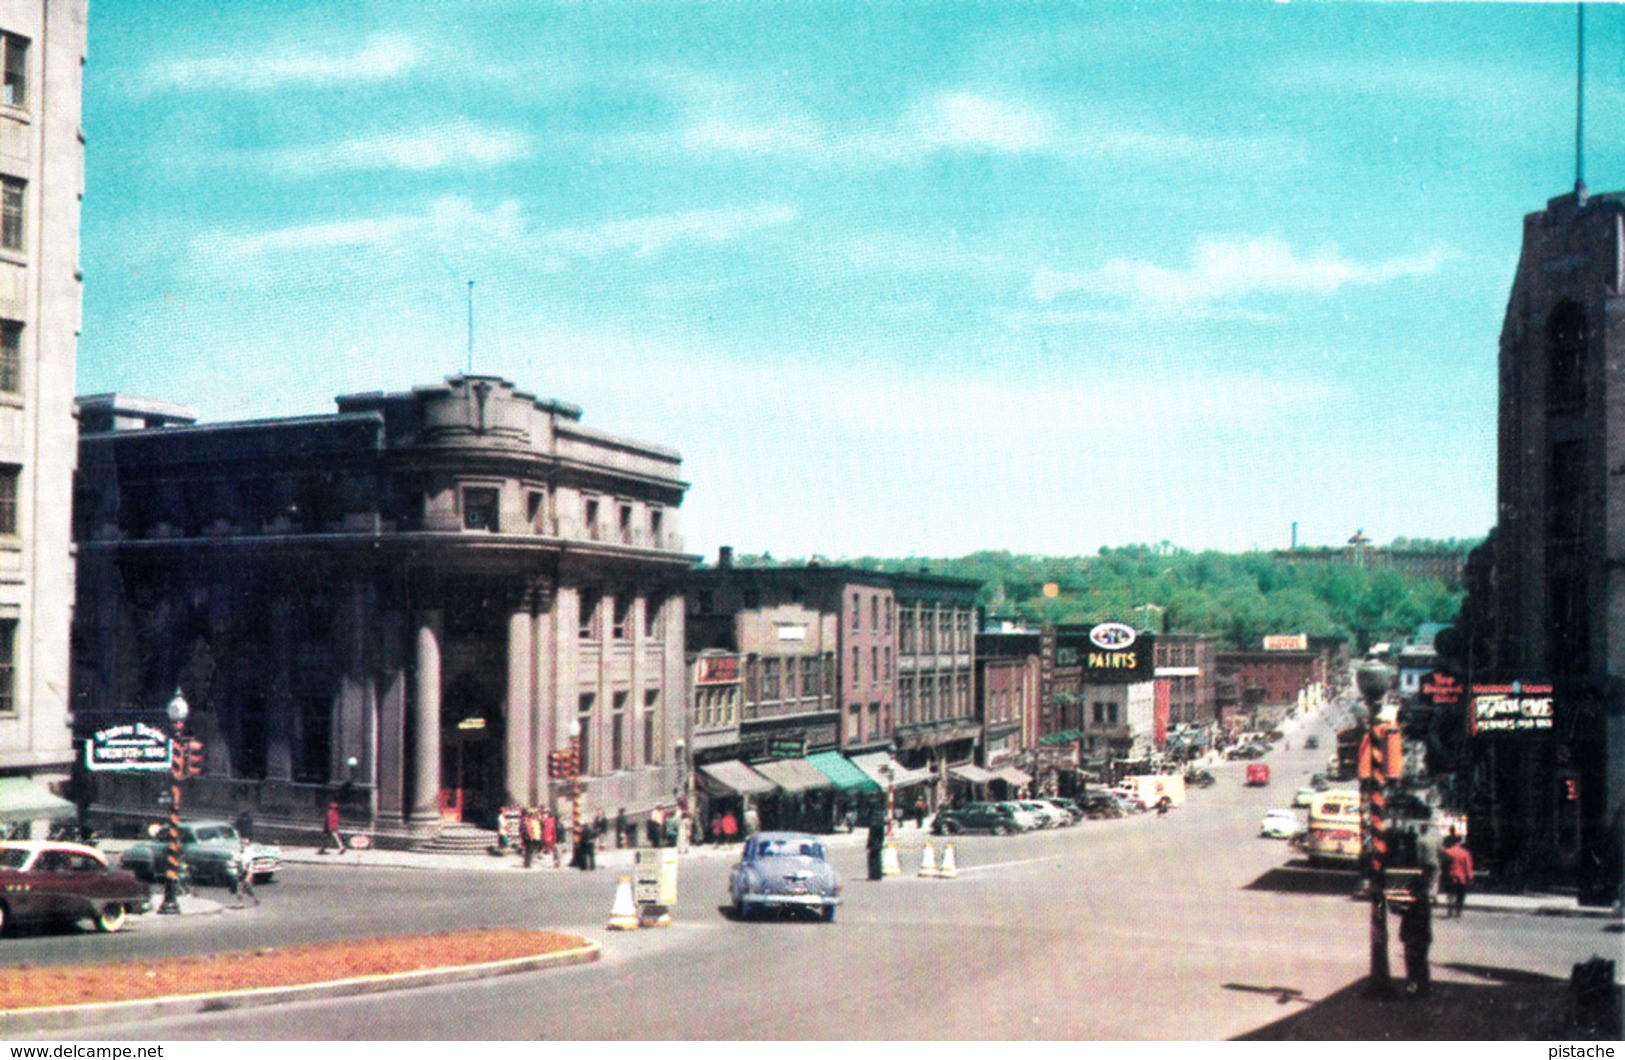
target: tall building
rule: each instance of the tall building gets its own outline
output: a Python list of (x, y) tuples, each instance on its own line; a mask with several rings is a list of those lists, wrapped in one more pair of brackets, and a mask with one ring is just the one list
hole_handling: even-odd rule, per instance
[(69, 707), (69, 640), (74, 591), (70, 517), (76, 450), (73, 391), (80, 312), (79, 232), (84, 150), (81, 128), (81, 76), (86, 50), (85, 0), (3, 0), (0, 4), (0, 57), (3, 61), (3, 93), (0, 97), (0, 826), (19, 824), (33, 814), (61, 813), (63, 804), (46, 795), (41, 786), (67, 780), (72, 759)]
[[(111, 395), (85, 397), (75, 518), (80, 564), (75, 650), (76, 716), (81, 735), (132, 721), (164, 726), (163, 707), (178, 685), (192, 705), (192, 727), (208, 746), (209, 770), (190, 797), (201, 808), (251, 811), (262, 823), (311, 826), (335, 791), (385, 839), (431, 839), (448, 819), (490, 825), (502, 805), (552, 803), (569, 810), (561, 778), (549, 776), (550, 753), (578, 746), (587, 812), (640, 812), (676, 796), (687, 699), (683, 583), (696, 558), (682, 553), (677, 517), (685, 489), (676, 452), (586, 428), (577, 407), (534, 397), (493, 376), (454, 376), (440, 385), (340, 397), (336, 414), (196, 425), (183, 409)], [(108, 812), (152, 812), (143, 777), (99, 774), (97, 804)]]
[(1476, 843), (1506, 879), (1571, 881), (1590, 894), (1619, 887), (1622, 818), (1625, 814), (1625, 720), (1625, 385), (1625, 194), (1587, 195), (1582, 187), (1525, 218), (1523, 244), (1500, 339), (1498, 524), (1490, 544), (1491, 574), (1474, 585), (1475, 598), (1463, 611), (1483, 621), (1472, 635), (1472, 682), (1552, 686), (1551, 715), (1507, 732), (1480, 725), (1469, 739)]

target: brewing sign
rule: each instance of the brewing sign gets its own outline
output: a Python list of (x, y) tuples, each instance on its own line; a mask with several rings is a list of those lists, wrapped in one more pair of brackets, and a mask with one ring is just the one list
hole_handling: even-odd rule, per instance
[(96, 731), (85, 743), (86, 767), (92, 771), (167, 771), (170, 767), (170, 741), (167, 733), (144, 723), (137, 722)]
[(1471, 735), (1550, 731), (1554, 728), (1552, 686), (1514, 683), (1507, 685), (1473, 685), (1468, 720)]

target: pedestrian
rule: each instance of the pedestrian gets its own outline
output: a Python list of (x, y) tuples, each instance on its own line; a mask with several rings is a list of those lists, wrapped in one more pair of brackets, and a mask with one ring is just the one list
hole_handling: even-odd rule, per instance
[(631, 845), (631, 838), (628, 831), (628, 820), (625, 806), (620, 806), (615, 821), (615, 844), (617, 849)]
[(760, 830), (760, 820), (758, 812), (754, 804), (747, 804), (743, 817), (743, 837), (747, 839)]
[(871, 881), (879, 881), (883, 879), (883, 856), (887, 832), (886, 816), (882, 810), (878, 809), (871, 815), (866, 844), (868, 877)]
[(1453, 827), (1444, 841), (1441, 853), (1443, 859), (1444, 885), (1448, 897), (1446, 917), (1460, 917), (1464, 910), (1467, 891), (1474, 878), (1473, 859)]
[(1407, 983), (1406, 991), (1411, 997), (1426, 998), (1430, 992), (1429, 950), (1432, 941), (1431, 906), (1428, 889), (1422, 876), (1412, 881), (1409, 891), (1409, 899), (1401, 914), (1398, 934), (1403, 947)]
[(657, 806), (651, 811), (647, 821), (646, 830), (649, 846), (657, 848), (661, 847), (663, 843), (665, 815), (664, 808)]
[(536, 810), (526, 809), (521, 820), (524, 866), (527, 870), (531, 868), (534, 856), (542, 844), (543, 834), (539, 814)]
[(246, 807), (236, 817), (234, 826), (240, 838), (253, 841), (254, 819), (250, 811)]
[(681, 813), (674, 809), (664, 812), (662, 846), (669, 848), (679, 848), (681, 821)]
[(678, 814), (677, 848), (679, 856), (686, 856), (689, 850), (691, 837), (692, 819), (687, 811), (679, 809)]
[(602, 811), (598, 811), (594, 816), (592, 820), (593, 835), (595, 843), (603, 840), (609, 831), (609, 821), (606, 815)]
[(1417, 859), (1425, 889), (1430, 899), (1437, 891), (1441, 867), (1441, 852), (1440, 841), (1437, 828), (1426, 822), (1418, 824), (1416, 840)]
[(723, 842), (722, 827), (722, 816), (720, 811), (716, 811), (711, 814), (709, 829), (709, 833), (713, 844), (719, 845)]
[(737, 820), (731, 809), (723, 814), (721, 821), (721, 840), (723, 844), (732, 844), (738, 832), (738, 825)]
[(244, 904), (245, 898), (252, 899), (255, 906), (261, 904), (253, 887), (252, 859), (249, 853), (249, 839), (240, 838), (240, 847), (233, 859), (232, 866), (233, 872), (232, 889), (236, 896), (236, 904), (240, 909)]
[(541, 833), (542, 851), (551, 856), (555, 870), (560, 867), (560, 854), (558, 844), (558, 817), (550, 810), (544, 814), (541, 823)]
[(328, 843), (331, 842), (336, 848), (336, 852), (340, 854), (347, 852), (347, 847), (340, 832), (341, 822), (341, 817), (337, 800), (330, 800), (325, 815), (325, 832), (322, 846), (317, 853), (326, 855)]
[(924, 795), (920, 794), (916, 799), (913, 807), (915, 820), (917, 828), (923, 829), (924, 825), (924, 821), (927, 814), (928, 808), (926, 799)]
[(584, 871), (596, 871), (596, 844), (602, 829), (598, 823), (604, 819), (601, 812), (595, 819), (594, 823), (584, 824), (581, 830), (581, 863), (580, 868)]

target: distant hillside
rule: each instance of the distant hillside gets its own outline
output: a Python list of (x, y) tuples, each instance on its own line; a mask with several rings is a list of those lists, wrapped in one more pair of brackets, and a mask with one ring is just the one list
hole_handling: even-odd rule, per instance
[[(1096, 556), (1048, 557), (986, 551), (951, 559), (902, 559), (867, 557), (843, 562), (855, 567), (886, 571), (921, 571), (967, 578), (982, 583), (977, 599), (989, 621), (1088, 623), (1109, 620), (1127, 621), (1139, 627), (1208, 634), (1237, 649), (1258, 647), (1266, 633), (1294, 633), (1346, 638), (1356, 650), (1378, 641), (1402, 637), (1423, 622), (1451, 622), (1459, 609), (1460, 596), (1435, 579), (1409, 578), (1396, 571), (1335, 564), (1292, 565), (1261, 551), (1238, 554), (1189, 551), (1166, 544), (1104, 548)], [(1391, 548), (1470, 549), (1477, 541), (1424, 542), (1400, 539)], [(771, 566), (779, 564), (768, 556), (740, 556), (739, 566)], [(1045, 585), (1054, 585), (1056, 596), (1045, 596)]]

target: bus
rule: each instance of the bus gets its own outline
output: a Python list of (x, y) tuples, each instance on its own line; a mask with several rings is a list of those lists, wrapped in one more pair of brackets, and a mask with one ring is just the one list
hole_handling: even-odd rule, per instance
[(1307, 831), (1303, 840), (1303, 850), (1312, 864), (1359, 865), (1362, 847), (1361, 800), (1358, 791), (1351, 789), (1332, 789), (1318, 793), (1310, 804)]

